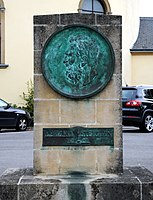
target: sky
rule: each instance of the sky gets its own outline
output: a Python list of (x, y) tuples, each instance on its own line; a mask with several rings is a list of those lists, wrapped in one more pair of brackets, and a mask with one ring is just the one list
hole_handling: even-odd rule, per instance
[(143, 17), (153, 17), (153, 0), (140, 0), (140, 16)]

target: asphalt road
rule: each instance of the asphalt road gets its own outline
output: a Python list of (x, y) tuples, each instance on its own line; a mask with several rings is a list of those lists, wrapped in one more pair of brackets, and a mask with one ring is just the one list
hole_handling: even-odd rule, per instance
[[(21, 132), (9, 132), (4, 131), (0, 132), (0, 174), (2, 174), (6, 169), (11, 168), (23, 168), (32, 167), (33, 165), (33, 131)], [(139, 133), (138, 129), (126, 127), (123, 132), (123, 136), (124, 152), (123, 156), (124, 162), (124, 166), (143, 166), (153, 172), (153, 133)]]
[(29, 131), (25, 132), (0, 132), (0, 174), (9, 168), (25, 168), (32, 167), (33, 165), (33, 131)]
[(149, 170), (153, 172), (153, 132), (151, 133), (141, 133), (140, 134), (139, 129), (126, 127), (123, 132), (123, 152), (124, 166), (143, 166)]

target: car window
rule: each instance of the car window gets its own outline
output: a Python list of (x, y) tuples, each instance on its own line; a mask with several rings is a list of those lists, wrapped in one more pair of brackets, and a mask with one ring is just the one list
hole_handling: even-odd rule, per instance
[(123, 88), (122, 93), (122, 99), (132, 99), (136, 98), (137, 90), (135, 89), (127, 89), (129, 90), (125, 89), (125, 91)]
[(150, 89), (151, 97), (153, 100), (153, 89)]
[(8, 104), (0, 99), (0, 107), (6, 107)]
[(153, 99), (153, 89), (145, 89), (144, 92), (144, 97), (149, 99)]

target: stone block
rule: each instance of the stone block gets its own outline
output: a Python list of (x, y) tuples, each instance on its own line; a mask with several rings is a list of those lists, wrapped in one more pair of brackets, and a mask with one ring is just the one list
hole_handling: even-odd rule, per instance
[(40, 149), (42, 146), (43, 134), (43, 130), (44, 126), (35, 125), (34, 128), (36, 135), (35, 133), (33, 137), (35, 138), (33, 138), (34, 142), (32, 143), (34, 143), (34, 147), (32, 148), (36, 149)]
[(13, 185), (7, 184), (9, 185), (0, 185), (0, 200), (17, 200), (17, 185)]
[(56, 146), (58, 147), (49, 147), (43, 148), (43, 147), (39, 150), (34, 150), (34, 154), (36, 166), (37, 166), (36, 171), (38, 173), (40, 173), (50, 175), (56, 175), (61, 174), (61, 175), (74, 173), (79, 172), (87, 174), (99, 174), (114, 173), (118, 173), (118, 168), (122, 168), (122, 162), (120, 151), (108, 146), (96, 147), (64, 147), (60, 147)]
[(34, 26), (34, 50), (42, 50), (49, 37), (56, 31), (58, 30), (56, 26), (55, 25), (51, 26), (47, 26), (41, 25), (43, 26)]
[(42, 123), (55, 124), (59, 123), (59, 101), (57, 100), (43, 100), (39, 101), (35, 101), (35, 106), (34, 104), (35, 110), (35, 122), (38, 123)]
[(121, 75), (122, 73), (122, 61), (121, 63), (122, 57), (122, 50), (118, 50), (120, 51), (115, 51), (115, 67), (114, 74), (118, 74)]
[(65, 25), (78, 24), (93, 25), (95, 25), (95, 16), (94, 14), (88, 15), (90, 14), (72, 13), (74, 14), (61, 14), (60, 17), (61, 25)]
[(36, 200), (42, 200), (46, 199), (47, 200), (54, 199), (54, 197), (55, 197), (58, 190), (58, 184), (49, 184), (45, 183), (42, 185), (41, 186), (39, 180), (37, 184), (29, 184), (25, 183), (27, 184), (22, 183), (19, 187), (19, 199), (22, 200), (28, 200), (26, 199), (33, 200), (31, 199)]
[(104, 89), (104, 90), (100, 92), (100, 93), (93, 97), (91, 98), (95, 99), (108, 100), (112, 99), (113, 100), (118, 100), (116, 99), (120, 100), (121, 98), (121, 75), (118, 75), (114, 74), (112, 78), (108, 84)]
[(0, 200), (18, 200), (18, 183), (21, 177), (25, 174), (31, 174), (32, 170), (28, 169), (7, 169), (0, 177)]
[(41, 172), (45, 174), (56, 175), (60, 174), (60, 167), (61, 161), (60, 157), (61, 149), (53, 148), (51, 149), (44, 149), (40, 151), (41, 165)]
[(115, 53), (117, 51), (120, 49), (121, 49), (122, 45), (122, 41), (121, 38), (122, 40), (121, 34), (122, 36), (122, 28), (121, 26), (117, 26), (111, 27), (113, 26), (109, 26), (105, 25), (107, 26), (100, 26), (98, 27), (98, 31), (102, 33), (109, 41), (111, 44)]
[(74, 147), (76, 148), (72, 151), (73, 150), (65, 150), (61, 151), (61, 174), (73, 174), (79, 172), (87, 174), (96, 174), (96, 153), (95, 149), (86, 148), (82, 147)]
[(118, 169), (122, 170), (123, 163), (122, 162), (122, 158), (120, 153), (120, 149), (115, 149), (114, 147), (104, 146), (97, 149), (97, 171), (101, 173), (102, 174), (117, 174), (119, 170)]
[(153, 200), (153, 176), (152, 172), (151, 172), (148, 170), (144, 168), (143, 167), (143, 171), (142, 169), (141, 171), (139, 167), (131, 167), (129, 168), (132, 173), (133, 174), (134, 174), (139, 177), (140, 182), (143, 183), (142, 186), (142, 196), (141, 194), (142, 199), (147, 200)]
[(61, 124), (66, 123), (75, 124), (73, 123), (82, 124), (95, 123), (95, 101), (93, 100), (85, 100), (81, 101), (77, 100), (78, 101), (70, 100), (64, 100), (62, 101), (61, 102)]
[(96, 114), (97, 119), (97, 123), (99, 123), (103, 125), (108, 126), (112, 125), (112, 126), (116, 124), (121, 124), (121, 104), (119, 100), (97, 100), (97, 116)]
[(114, 147), (117, 148), (122, 148), (123, 144), (123, 140), (122, 136), (123, 138), (122, 129), (122, 124), (114, 126)]
[(40, 50), (36, 51), (38, 50), (34, 51), (34, 74), (42, 74), (41, 61), (41, 55), (42, 51)]
[(33, 156), (34, 160), (33, 164), (34, 170), (34, 176), (36, 174), (40, 174), (41, 172), (41, 161), (40, 150), (34, 149), (33, 152)]
[(35, 87), (38, 88), (34, 91), (35, 95), (35, 98), (46, 99), (44, 100), (49, 99), (54, 99), (54, 100), (58, 99), (62, 99), (63, 97), (52, 89), (48, 84), (43, 76), (44, 75), (35, 75), (34, 77), (35, 81), (34, 79), (35, 83)]
[(53, 15), (42, 15), (34, 16), (34, 21), (33, 19), (34, 25), (53, 25), (57, 24), (55, 25), (59, 24), (59, 15), (57, 14)]
[[(0, 178), (0, 188), (2, 188), (0, 195), (0, 200), (33, 200), (50, 200), (71, 200), (69, 199), (78, 200), (134, 200), (152, 200), (153, 198), (152, 188), (153, 182), (153, 174), (146, 169), (142, 167), (129, 167), (124, 169), (124, 173), (119, 175), (111, 175), (109, 174), (101, 176), (90, 176), (82, 173), (70, 174), (66, 176), (44, 176), (36, 175), (38, 176), (33, 176), (30, 169), (17, 169), (9, 172), (9, 170), (3, 175)], [(14, 193), (14, 187), (17, 192)]]
[[(140, 195), (139, 184), (137, 180), (135, 179), (131, 180), (132, 183), (130, 184), (128, 184), (121, 182), (121, 180), (117, 182), (117, 180), (109, 180), (111, 181), (103, 184), (97, 185), (99, 184), (93, 184), (92, 187), (94, 188), (93, 199), (96, 200), (104, 200), (102, 199), (109, 200), (140, 200)], [(98, 192), (95, 191), (97, 190)], [(114, 181), (114, 185), (113, 183)]]
[(122, 22), (122, 17), (121, 16), (113, 15), (96, 15), (96, 24), (99, 25), (104, 26), (106, 25), (109, 26), (107, 25), (112, 26), (121, 26)]

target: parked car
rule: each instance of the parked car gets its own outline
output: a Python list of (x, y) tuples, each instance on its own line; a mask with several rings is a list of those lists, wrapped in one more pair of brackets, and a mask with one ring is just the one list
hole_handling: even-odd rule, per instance
[(31, 122), (31, 118), (29, 113), (28, 112), (24, 110), (11, 107), (8, 103), (1, 99), (0, 100), (0, 129), (5, 128), (15, 128), (17, 130), (21, 131), (25, 131), (30, 123)]
[(137, 86), (131, 87), (127, 86), (129, 87), (123, 87), (122, 90), (122, 109), (123, 121), (123, 125), (139, 127), (142, 131), (147, 132), (152, 132), (153, 130), (153, 86)]

